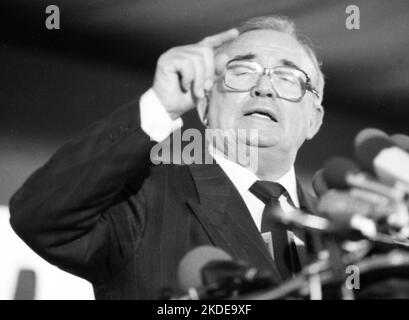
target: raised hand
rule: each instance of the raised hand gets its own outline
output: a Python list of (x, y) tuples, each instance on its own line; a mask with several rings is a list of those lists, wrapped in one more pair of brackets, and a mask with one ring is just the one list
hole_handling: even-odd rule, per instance
[(194, 108), (198, 99), (204, 98), (204, 91), (208, 90), (212, 87), (215, 76), (228, 60), (226, 54), (220, 54), (216, 55), (216, 50), (224, 44), (230, 42), (239, 35), (238, 29), (230, 29), (230, 30), (211, 36), (207, 37), (195, 44), (176, 47), (170, 49), (160, 56), (157, 63), (153, 85), (153, 89), (172, 118), (176, 119), (189, 110)]

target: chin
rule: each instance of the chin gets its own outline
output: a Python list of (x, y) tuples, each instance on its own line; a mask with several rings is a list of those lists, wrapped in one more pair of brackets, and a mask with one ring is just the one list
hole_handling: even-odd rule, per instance
[(247, 136), (245, 140), (243, 139), (239, 139), (241, 143), (245, 143), (245, 144), (253, 147), (262, 148), (267, 148), (274, 147), (279, 143), (280, 139), (276, 136), (272, 136), (270, 132), (270, 134), (266, 134), (262, 132), (258, 131), (258, 136), (255, 137), (251, 136)]
[(268, 147), (276, 145), (281, 139), (282, 129), (278, 123), (273, 123), (269, 120), (267, 121), (263, 119), (254, 118), (250, 117), (244, 117), (237, 127), (241, 129), (244, 129), (248, 132), (253, 132), (255, 129), (257, 133), (257, 137), (251, 137), (247, 139), (246, 143), (250, 145), (264, 147)]

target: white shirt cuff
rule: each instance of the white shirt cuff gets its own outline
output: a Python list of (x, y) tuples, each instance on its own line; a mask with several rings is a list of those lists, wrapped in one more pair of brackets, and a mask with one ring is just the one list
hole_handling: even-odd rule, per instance
[(151, 88), (143, 94), (140, 99), (140, 105), (141, 127), (144, 132), (149, 135), (151, 139), (157, 142), (161, 142), (165, 140), (171, 133), (182, 127), (183, 123), (181, 118), (174, 120), (171, 118), (163, 105), (152, 88)]

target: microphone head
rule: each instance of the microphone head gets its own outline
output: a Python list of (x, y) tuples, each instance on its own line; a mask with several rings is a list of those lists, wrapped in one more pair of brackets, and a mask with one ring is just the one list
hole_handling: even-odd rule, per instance
[(332, 221), (336, 223), (339, 226), (345, 227), (349, 226), (350, 219), (355, 213), (354, 209), (351, 205), (351, 198), (348, 192), (342, 191), (331, 190), (323, 195), (320, 199), (317, 207), (318, 211), (322, 213)]
[(391, 141), (394, 143), (400, 148), (406, 151), (407, 152), (409, 152), (409, 137), (408, 135), (400, 134), (395, 134), (390, 136)]
[(387, 138), (388, 136), (385, 132), (379, 129), (373, 128), (366, 128), (362, 130), (356, 135), (354, 142), (355, 148), (359, 145), (364, 141), (371, 138), (378, 137), (383, 137)]
[(201, 270), (202, 281), (205, 286), (217, 283), (229, 281), (230, 279), (237, 278), (241, 277), (249, 267), (249, 266), (243, 263), (232, 260), (213, 260), (205, 264)]
[(386, 135), (386, 137), (377, 135), (379, 136), (371, 136), (364, 139), (355, 139), (355, 154), (356, 158), (361, 166), (367, 171), (372, 172), (370, 173), (375, 173), (373, 162), (375, 158), (382, 150), (386, 148), (393, 147), (394, 145)]
[(334, 157), (325, 163), (324, 170), (324, 179), (326, 183), (329, 188), (340, 189), (347, 189), (350, 187), (347, 181), (348, 174), (356, 174), (360, 172), (359, 168), (353, 161), (343, 157)]
[(327, 192), (329, 188), (326, 182), (324, 177), (325, 173), (325, 170), (322, 168), (315, 173), (312, 179), (312, 185), (315, 192), (318, 197), (320, 197)]
[[(333, 222), (334, 228), (333, 232), (337, 235), (352, 240), (358, 240), (362, 238), (363, 231), (367, 233), (367, 225), (362, 225), (362, 219), (365, 215), (373, 210), (373, 206), (369, 203), (358, 198), (352, 196), (349, 191), (341, 191), (331, 190), (320, 198), (317, 208), (320, 212), (326, 216), (329, 220)], [(371, 234), (374, 230), (370, 230)]]
[(209, 246), (199, 246), (192, 250), (187, 253), (182, 259), (179, 264), (178, 269), (178, 282), (180, 289), (186, 292), (191, 288), (196, 288), (204, 286), (202, 279), (202, 270), (205, 265), (212, 261), (228, 261), (232, 260), (232, 257), (224, 251), (215, 247)]

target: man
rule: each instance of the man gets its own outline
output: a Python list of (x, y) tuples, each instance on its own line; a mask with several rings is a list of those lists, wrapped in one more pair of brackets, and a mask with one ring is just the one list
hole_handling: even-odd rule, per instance
[[(262, 17), (250, 20), (238, 28), (205, 39), (196, 44), (173, 48), (162, 55), (158, 61), (152, 88), (139, 99), (117, 110), (107, 118), (96, 123), (84, 134), (67, 143), (41, 168), (32, 175), (10, 201), (11, 224), (16, 232), (40, 255), (52, 263), (92, 282), (97, 299), (156, 299), (162, 287), (177, 288), (177, 265), (186, 252), (200, 245), (212, 245), (221, 248), (237, 259), (246, 261), (261, 269), (269, 269), (277, 285), (295, 272), (278, 253), (288, 240), (292, 247), (291, 255), (302, 265), (306, 260), (302, 258), (307, 239), (304, 235), (285, 230), (276, 231), (285, 237), (277, 241), (275, 231), (263, 231), (264, 213), (269, 204), (253, 187), (258, 180), (277, 183), (281, 190), (275, 197), (277, 205), (285, 212), (296, 207), (312, 211), (314, 205), (297, 183), (293, 167), (297, 152), (304, 141), (312, 138), (320, 128), (323, 116), (322, 100), (324, 80), (313, 51), (295, 35), (293, 24), (282, 17)], [(151, 165), (150, 150), (155, 142), (161, 142), (182, 125), (181, 115), (197, 106), (203, 123), (210, 129), (233, 130), (258, 130), (258, 137), (238, 138), (232, 143), (245, 145), (257, 153), (258, 162), (244, 167), (234, 162), (222, 143), (217, 143), (209, 150), (217, 164), (167, 165)]]

